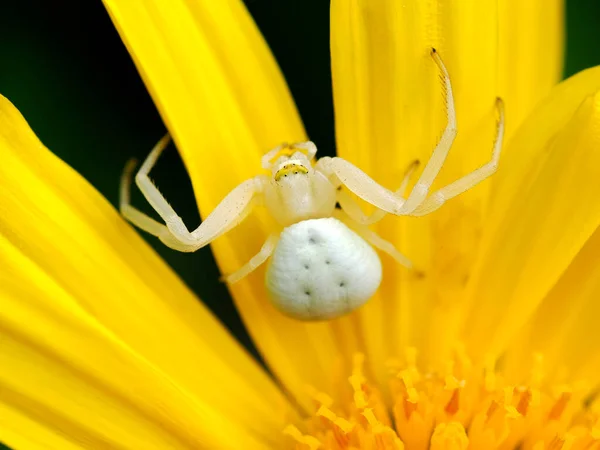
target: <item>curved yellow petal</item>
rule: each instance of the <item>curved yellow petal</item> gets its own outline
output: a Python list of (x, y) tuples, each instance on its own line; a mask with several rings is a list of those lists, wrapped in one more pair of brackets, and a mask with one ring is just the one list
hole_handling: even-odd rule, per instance
[(41, 450), (49, 448), (63, 448), (66, 450), (81, 450), (80, 446), (71, 442), (59, 432), (49, 429), (45, 426), (40, 424), (35, 420), (5, 405), (0, 404), (0, 415), (9, 423), (16, 424), (16, 431), (12, 426), (10, 430), (2, 429), (2, 434), (6, 442), (10, 442), (12, 447), (8, 447), (5, 443), (0, 442), (1, 448), (4, 450), (12, 448), (21, 448), (31, 450)]
[[(202, 216), (206, 217), (228, 192), (238, 184), (260, 173), (260, 155), (283, 141), (306, 140), (303, 128), (283, 79), (268, 49), (240, 0), (212, 1), (155, 0), (151, 1), (105, 0), (105, 4), (179, 148), (191, 177)], [(302, 392), (307, 382), (325, 390), (331, 388), (331, 382), (321, 374), (328, 373), (338, 352), (333, 333), (326, 324), (303, 324), (285, 317), (269, 303), (264, 287), (264, 266), (231, 288), (236, 304), (253, 339), (273, 372), (295, 394)], [(215, 241), (212, 247), (222, 273), (232, 273), (258, 252), (274, 225), (259, 211), (251, 215), (241, 226)]]
[(473, 354), (481, 355), (488, 351), (496, 355), (505, 348), (536, 310), (570, 265), (600, 224), (600, 209), (596, 207), (600, 193), (600, 186), (597, 182), (600, 169), (600, 66), (578, 74), (557, 87), (520, 128), (506, 150), (505, 163), (494, 182), (494, 189), (490, 204), (490, 215), (485, 224), (481, 247), (481, 257), (476, 265), (467, 296), (468, 314), (464, 314), (463, 331), (466, 343)]
[(19, 410), (14, 408), (7, 404), (0, 403), (0, 416), (5, 424), (10, 424), (10, 428), (4, 427), (0, 427), (0, 433), (4, 442), (10, 443), (12, 447), (16, 449), (39, 450), (44, 450), (50, 448), (58, 448), (66, 450), (80, 450), (81, 446), (73, 442), (59, 431), (49, 427)]
[(550, 90), (563, 76), (563, 56), (565, 40), (565, 0), (542, 1), (500, 0), (498, 4), (498, 34), (500, 38), (498, 54), (498, 70), (499, 94), (510, 107), (509, 132), (516, 129), (527, 117), (534, 106), (543, 99)]
[(51, 431), (69, 437), (71, 443), (86, 447), (85, 442), (108, 442), (111, 448), (196, 448), (209, 442), (230, 448), (263, 448), (278, 438), (289, 405), (276, 385), (120, 216), (87, 182), (43, 147), (12, 103), (0, 96), (0, 257), (3, 266), (0, 272), (0, 367), (0, 402), (15, 422), (0, 421), (0, 440), (19, 442), (36, 436), (17, 436), (27, 430), (26, 421), (34, 419)]
[[(502, 95), (506, 105), (508, 136), (538, 100), (560, 79), (562, 66), (563, 8), (561, 0), (520, 2), (516, 0), (398, 2), (393, 0), (333, 0), (331, 4), (331, 44), (338, 154), (360, 167), (386, 187), (396, 189), (406, 168), (415, 158), (425, 165), (446, 123), (442, 90), (436, 66), (429, 55), (434, 46), (448, 68), (456, 100), (458, 137), (433, 188), (440, 187), (473, 170), (489, 160), (494, 133), (494, 100)], [(370, 357), (381, 361), (380, 349), (387, 347), (392, 355), (401, 353), (408, 344), (424, 349), (421, 359), (425, 364), (436, 362), (435, 349), (440, 340), (445, 341), (440, 325), (453, 310), (463, 291), (470, 267), (476, 255), (488, 189), (486, 183), (455, 199), (430, 216), (417, 219), (390, 217), (377, 228), (381, 235), (398, 245), (425, 276), (418, 277), (386, 259), (383, 285), (378, 296), (365, 307), (360, 315)]]
[[(578, 381), (586, 378), (592, 389), (600, 384), (600, 340), (598, 336), (598, 318), (600, 314), (600, 305), (598, 301), (600, 297), (600, 228), (597, 228), (534, 313), (524, 335), (515, 338), (507, 354), (507, 374), (515, 378), (515, 382), (523, 382), (523, 368), (531, 365), (532, 355), (543, 355), (543, 376), (557, 384)], [(586, 373), (586, 369), (595, 369)]]

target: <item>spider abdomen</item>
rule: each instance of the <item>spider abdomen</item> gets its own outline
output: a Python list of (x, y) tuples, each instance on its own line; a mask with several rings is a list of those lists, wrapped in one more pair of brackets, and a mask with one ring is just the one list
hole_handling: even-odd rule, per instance
[(382, 275), (382, 268), (380, 260), (373, 248), (357, 234), (335, 218), (322, 218), (301, 221), (285, 228), (273, 253), (266, 275), (266, 286), (272, 300), (276, 307), (292, 317), (303, 320), (322, 320), (335, 318), (350, 312), (363, 304), (370, 299), (379, 286)]

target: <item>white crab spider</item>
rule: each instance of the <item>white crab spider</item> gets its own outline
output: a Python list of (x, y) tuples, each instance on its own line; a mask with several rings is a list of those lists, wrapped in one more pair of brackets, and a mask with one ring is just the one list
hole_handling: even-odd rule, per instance
[[(380, 259), (371, 246), (388, 254), (401, 264), (410, 268), (411, 262), (395, 248), (368, 227), (390, 213), (397, 215), (421, 216), (433, 212), (450, 199), (473, 187), (496, 171), (502, 145), (504, 129), (503, 101), (497, 100), (498, 119), (496, 136), (490, 162), (428, 196), (429, 190), (444, 163), (456, 135), (456, 119), (452, 88), (447, 70), (436, 51), (432, 49), (431, 54), (441, 73), (446, 94), (447, 125), (439, 142), (414, 187), (406, 198), (402, 196), (416, 163), (412, 163), (396, 193), (384, 188), (351, 163), (339, 157), (324, 157), (313, 163), (317, 150), (312, 142), (280, 145), (262, 156), (262, 167), (271, 171), (270, 176), (259, 175), (235, 187), (194, 231), (190, 232), (147, 175), (170, 140), (168, 135), (159, 141), (135, 176), (135, 183), (166, 224), (161, 224), (130, 205), (130, 185), (134, 164), (130, 162), (124, 172), (121, 184), (120, 210), (124, 217), (140, 228), (156, 236), (169, 247), (184, 252), (192, 252), (205, 246), (243, 221), (256, 205), (263, 204), (282, 228), (269, 236), (258, 253), (238, 271), (225, 277), (228, 284), (239, 281), (271, 257), (265, 283), (272, 302), (282, 311), (298, 319), (307, 320), (331, 319), (347, 313), (364, 304), (374, 293), (380, 284), (382, 272)], [(379, 209), (367, 217), (343, 187)]]

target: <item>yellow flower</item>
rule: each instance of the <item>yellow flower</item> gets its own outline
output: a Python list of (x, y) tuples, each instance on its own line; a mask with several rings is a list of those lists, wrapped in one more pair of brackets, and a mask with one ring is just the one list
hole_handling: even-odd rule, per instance
[[(600, 385), (597, 322), (600, 287), (600, 68), (585, 71), (553, 88), (561, 73), (563, 5), (559, 0), (455, 2), (451, 1), (333, 0), (331, 38), (338, 153), (391, 188), (412, 159), (427, 160), (445, 121), (435, 66), (427, 57), (434, 45), (446, 61), (456, 93), (459, 136), (439, 179), (440, 186), (484, 163), (490, 157), (495, 96), (505, 98), (509, 136), (498, 175), (423, 219), (388, 217), (377, 229), (424, 269), (421, 278), (384, 258), (384, 281), (376, 297), (351, 316), (326, 323), (301, 323), (280, 315), (266, 300), (260, 271), (235, 285), (231, 290), (250, 333), (277, 381), (270, 377), (234, 340), (120, 216), (89, 184), (43, 147), (16, 109), (2, 97), (0, 108), (0, 440), (17, 449), (260, 449), (264, 448), (335, 449), (591, 449), (600, 447), (600, 403), (594, 395)], [(240, 1), (104, 0), (187, 165), (202, 215), (207, 215), (234, 185), (258, 173), (261, 153), (281, 142), (307, 138), (276, 64)], [(265, 215), (257, 214), (212, 246), (222, 272), (232, 272), (251, 257), (270, 226)], [(312, 70), (299, 60), (297, 70)]]

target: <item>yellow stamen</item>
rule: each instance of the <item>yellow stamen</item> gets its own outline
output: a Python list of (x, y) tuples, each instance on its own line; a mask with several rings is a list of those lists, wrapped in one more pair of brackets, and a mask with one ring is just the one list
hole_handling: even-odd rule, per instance
[(332, 411), (328, 408), (324, 406), (321, 406), (315, 415), (325, 418), (338, 427), (342, 431), (345, 433), (349, 433), (353, 429), (354, 425), (348, 421), (343, 418), (339, 417)]
[(333, 399), (328, 395), (315, 389), (313, 386), (307, 385), (305, 388), (306, 394), (316, 402), (317, 406), (321, 406), (322, 405), (330, 408), (333, 403)]
[(450, 400), (446, 405), (444, 409), (447, 414), (452, 415), (456, 414), (459, 408), (459, 402), (460, 392), (458, 388), (454, 390), (452, 396)]
[(518, 412), (522, 415), (526, 415), (530, 404), (531, 404), (532, 395), (532, 391), (529, 389), (527, 389), (522, 392), (521, 391), (520, 398), (518, 404), (516, 408)]
[(314, 437), (309, 435), (303, 435), (298, 428), (292, 425), (288, 425), (284, 430), (283, 433), (291, 437), (299, 444), (305, 445), (309, 450), (316, 450), (321, 447), (321, 443)]
[(455, 422), (450, 422), (448, 423), (442, 423), (436, 427), (432, 436), (430, 450), (466, 450), (469, 444), (469, 440), (462, 424)]
[[(365, 368), (365, 357), (361, 354), (354, 355), (347, 383), (337, 383), (343, 393), (334, 399), (309, 387), (306, 392), (318, 403), (313, 416), (306, 419), (302, 426), (286, 428), (286, 434), (291, 437), (292, 448), (313, 450), (319, 442), (322, 450), (352, 450), (361, 449), (384, 450), (447, 450), (514, 449), (569, 450), (600, 449), (600, 408), (585, 407), (584, 393), (590, 390), (580, 388), (578, 383), (554, 386), (548, 385), (541, 369), (541, 355), (536, 355), (532, 361), (528, 385), (512, 385), (505, 382), (504, 375), (496, 366), (496, 361), (490, 357), (483, 368), (472, 365), (457, 353), (455, 359), (444, 364), (444, 370), (439, 372), (420, 372), (417, 368), (416, 360), (409, 356), (403, 364), (397, 360), (389, 361), (389, 400), (385, 402), (379, 388), (371, 383)], [(308, 430), (308, 435), (302, 434), (299, 429)]]
[(563, 392), (552, 408), (548, 416), (548, 420), (558, 420), (567, 406), (567, 404), (571, 397), (571, 393), (567, 392)]
[(406, 389), (407, 397), (407, 401), (411, 403), (417, 403), (418, 399), (418, 393), (413, 384), (414, 378), (411, 371), (404, 371), (399, 375), (404, 383)]
[(355, 354), (353, 360), (353, 367), (352, 376), (348, 378), (353, 390), (353, 397), (356, 408), (360, 410), (366, 408), (368, 404), (366, 395), (363, 389), (363, 384), (366, 380), (363, 374), (364, 354)]

